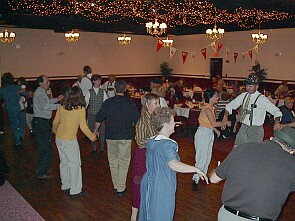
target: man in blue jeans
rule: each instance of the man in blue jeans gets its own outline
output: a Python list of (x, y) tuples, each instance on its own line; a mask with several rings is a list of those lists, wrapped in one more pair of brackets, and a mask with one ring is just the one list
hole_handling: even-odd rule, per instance
[(19, 85), (14, 83), (13, 76), (12, 74), (8, 72), (9, 73), (4, 73), (2, 77), (1, 78), (2, 87), (0, 90), (0, 101), (3, 96), (8, 116), (9, 124), (14, 137), (15, 143), (13, 146), (15, 148), (21, 148), (23, 147), (23, 143), (25, 124), (25, 112), (21, 112), (20, 110), (19, 101), (20, 97), (19, 93), (20, 89), (21, 89)]

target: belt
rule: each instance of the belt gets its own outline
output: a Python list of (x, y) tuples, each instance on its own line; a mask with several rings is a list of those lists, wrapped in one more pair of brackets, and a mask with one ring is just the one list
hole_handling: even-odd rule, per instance
[(225, 209), (230, 212), (236, 215), (250, 220), (265, 221), (274, 221), (270, 219), (261, 218), (256, 216), (249, 215), (233, 209), (227, 206), (224, 206)]

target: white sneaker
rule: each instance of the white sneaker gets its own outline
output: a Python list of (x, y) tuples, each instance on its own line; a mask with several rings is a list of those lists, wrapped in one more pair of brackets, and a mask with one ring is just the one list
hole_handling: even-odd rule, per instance
[(3, 135), (5, 133), (2, 131), (0, 131), (0, 135)]

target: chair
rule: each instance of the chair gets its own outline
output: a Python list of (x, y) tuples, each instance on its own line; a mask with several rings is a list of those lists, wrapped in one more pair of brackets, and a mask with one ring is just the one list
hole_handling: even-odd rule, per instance
[(202, 93), (202, 92), (195, 91), (192, 98), (193, 99), (196, 101), (201, 102), (203, 98)]

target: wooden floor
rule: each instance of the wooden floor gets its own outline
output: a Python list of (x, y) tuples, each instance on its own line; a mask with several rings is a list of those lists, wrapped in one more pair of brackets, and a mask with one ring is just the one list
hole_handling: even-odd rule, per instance
[[(107, 221), (128, 221), (131, 213), (131, 172), (129, 171), (127, 183), (128, 194), (123, 198), (119, 198), (114, 194), (106, 155), (91, 155), (90, 143), (83, 143), (81, 137), (79, 138), (82, 161), (83, 187), (87, 194), (86, 196), (76, 199), (72, 199), (67, 195), (61, 192), (60, 188), (59, 167), (59, 159), (55, 144), (53, 145), (54, 157), (52, 171), (56, 178), (51, 180), (37, 180), (35, 176), (35, 170), (37, 162), (37, 151), (35, 141), (26, 130), (25, 147), (21, 150), (16, 150), (12, 148), (13, 142), (9, 128), (5, 128), (5, 135), (1, 137), (1, 148), (6, 154), (12, 166), (12, 170), (10, 174), (9, 181), (14, 188), (38, 211), (45, 220), (52, 221), (98, 220)], [(192, 183), (191, 174), (178, 174), (176, 201), (175, 221), (210, 221), (217, 220), (217, 214), (221, 204), (221, 195), (224, 184), (214, 185), (215, 184), (205, 185), (203, 182), (200, 186), (200, 193), (193, 192), (191, 186)], [(179, 153), (181, 161), (193, 165), (194, 163), (194, 156), (193, 135), (187, 136), (183, 136), (182, 132), (178, 131), (174, 136), (179, 145)], [(279, 220), (284, 221), (295, 221), (295, 194), (291, 194), (283, 209)], [(209, 170), (213, 169), (217, 164), (218, 160), (222, 161), (226, 157), (227, 153), (220, 148), (214, 148), (213, 155)], [(229, 141), (227, 145), (233, 143)], [(217, 140), (215, 143), (222, 142)]]

